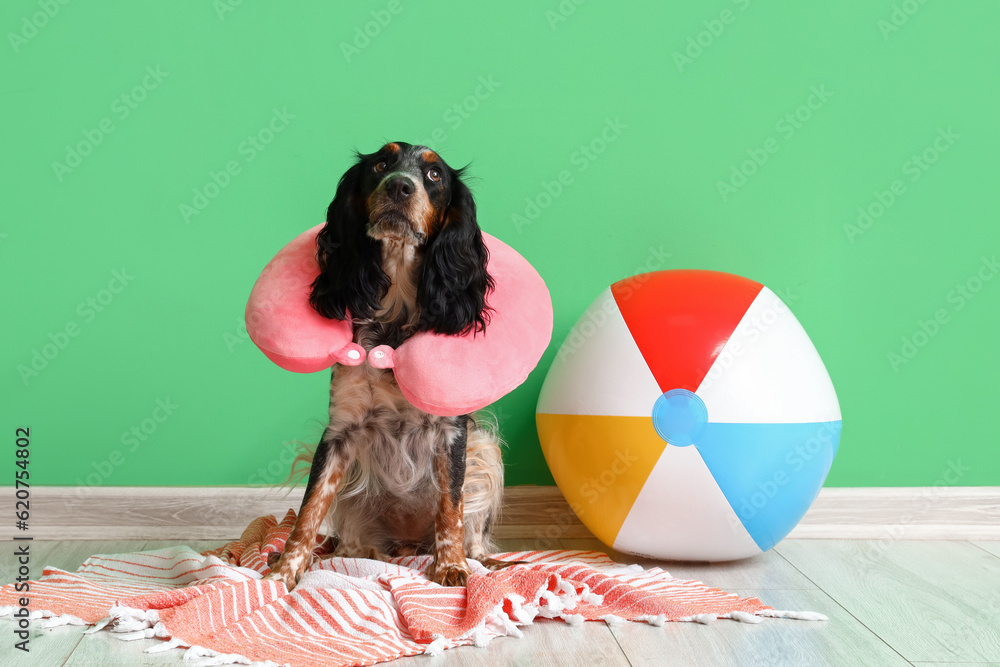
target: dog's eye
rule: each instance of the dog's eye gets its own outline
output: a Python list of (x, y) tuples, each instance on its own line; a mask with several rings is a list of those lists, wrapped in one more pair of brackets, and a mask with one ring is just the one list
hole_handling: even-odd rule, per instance
[(441, 178), (441, 172), (436, 168), (430, 168), (426, 173), (427, 178), (434, 182), (439, 182)]
[(384, 172), (387, 168), (387, 163), (383, 160), (375, 164), (374, 169), (375, 173), (380, 173)]

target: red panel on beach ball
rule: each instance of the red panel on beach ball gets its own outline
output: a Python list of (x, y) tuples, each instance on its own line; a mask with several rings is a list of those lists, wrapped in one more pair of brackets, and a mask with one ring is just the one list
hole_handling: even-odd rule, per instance
[(643, 274), (622, 280), (610, 286), (614, 299), (631, 334), (662, 391), (680, 388), (696, 391), (718, 355), (763, 286), (753, 280), (725, 273), (700, 270), (674, 270)]

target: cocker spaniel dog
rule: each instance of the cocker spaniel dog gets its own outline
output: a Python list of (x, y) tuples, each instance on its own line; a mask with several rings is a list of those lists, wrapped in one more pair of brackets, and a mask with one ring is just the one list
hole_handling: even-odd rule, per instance
[[(503, 474), (499, 437), (487, 423), (470, 415), (443, 417), (422, 412), (403, 398), (391, 370), (364, 365), (334, 367), (330, 391), (329, 423), (312, 457), (309, 477), (299, 515), (282, 554), (267, 577), (294, 587), (311, 561), (321, 526), (328, 518), (337, 556), (379, 559), (431, 553), (434, 558), (427, 575), (431, 580), (446, 586), (464, 586), (470, 571), (467, 556), (494, 570), (514, 564), (489, 558), (491, 523), (497, 518), (502, 500)], [(450, 168), (432, 149), (393, 141), (372, 154), (357, 156), (357, 162), (342, 176), (317, 241), (321, 272), (312, 286), (311, 305), (326, 318), (352, 318), (355, 342), (367, 349), (384, 344), (395, 347), (419, 331), (453, 334), (483, 331), (489, 324), (488, 296), (494, 285), (486, 267), (487, 252), (476, 217), (476, 205), (460, 171)]]

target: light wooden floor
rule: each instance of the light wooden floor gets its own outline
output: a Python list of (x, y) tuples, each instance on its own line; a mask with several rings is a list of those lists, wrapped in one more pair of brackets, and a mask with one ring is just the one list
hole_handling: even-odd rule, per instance
[[(525, 639), (499, 638), (486, 649), (463, 647), (434, 658), (420, 656), (388, 663), (398, 667), (562, 665), (863, 665), (1000, 665), (1000, 542), (886, 540), (787, 540), (772, 551), (749, 560), (725, 564), (667, 563), (639, 560), (644, 565), (659, 565), (678, 577), (698, 580), (746, 596), (755, 596), (776, 608), (822, 612), (831, 618), (827, 623), (768, 619), (757, 626), (722, 620), (708, 626), (690, 623), (669, 623), (660, 628), (634, 622), (613, 629), (600, 622), (573, 627), (557, 621), (542, 621), (525, 629)], [(80, 628), (66, 627), (36, 632), (30, 656), (12, 649), (13, 639), (5, 624), (0, 623), (0, 665), (181, 665), (181, 651), (149, 655), (141, 651), (159, 640), (124, 642), (103, 633), (82, 637)], [(182, 542), (170, 541), (34, 542), (33, 562), (72, 571), (90, 554), (161, 548)], [(594, 539), (563, 539), (563, 548), (606, 550)], [(0, 582), (12, 581), (12, 557), (0, 557)], [(532, 548), (532, 540), (504, 540), (503, 549)], [(220, 542), (188, 542), (199, 551), (216, 547)], [(617, 560), (636, 563), (636, 558), (610, 552)], [(11, 542), (0, 545), (8, 553)]]

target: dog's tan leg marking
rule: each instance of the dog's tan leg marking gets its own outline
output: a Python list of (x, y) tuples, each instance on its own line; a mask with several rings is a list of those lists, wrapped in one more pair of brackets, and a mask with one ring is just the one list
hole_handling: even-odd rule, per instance
[[(465, 532), (463, 520), (464, 501), (462, 487), (464, 479), (465, 459), (468, 426), (466, 417), (459, 417), (458, 422), (459, 433), (455, 435), (453, 442), (442, 441), (435, 458), (435, 472), (440, 494), (435, 521), (435, 545), (434, 560), (427, 572), (428, 579), (444, 586), (465, 586), (471, 571), (465, 558)], [(462, 479), (455, 479), (455, 475), (461, 475)]]
[(317, 482), (302, 507), (287, 541), (278, 563), (265, 578), (284, 582), (288, 590), (292, 590), (298, 582), (306, 568), (312, 563), (312, 553), (316, 546), (316, 540), (320, 527), (330, 508), (347, 467), (347, 463), (342, 454), (331, 447), (330, 454), (317, 478)]

